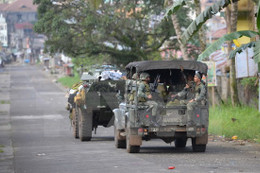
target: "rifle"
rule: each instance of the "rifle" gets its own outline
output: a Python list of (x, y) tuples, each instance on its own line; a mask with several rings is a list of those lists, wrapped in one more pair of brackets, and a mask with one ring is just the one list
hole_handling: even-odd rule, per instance
[(185, 81), (186, 84), (188, 84), (187, 78), (185, 74), (184, 73), (183, 67), (180, 65), (181, 72)]
[(160, 79), (160, 75), (158, 74), (155, 79), (152, 86), (151, 90), (154, 92), (158, 86), (158, 80)]

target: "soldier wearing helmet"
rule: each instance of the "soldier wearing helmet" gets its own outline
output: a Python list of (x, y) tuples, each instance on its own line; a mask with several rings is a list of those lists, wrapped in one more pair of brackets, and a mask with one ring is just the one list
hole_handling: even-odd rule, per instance
[(151, 120), (152, 125), (158, 126), (157, 122), (156, 121), (156, 117), (158, 108), (158, 104), (154, 101), (150, 100), (152, 99), (152, 97), (149, 85), (150, 77), (151, 76), (147, 73), (144, 72), (140, 74), (140, 79), (141, 81), (138, 87), (137, 95), (138, 97), (138, 101), (144, 104), (145, 105), (150, 106), (148, 107), (152, 108), (152, 122)]
[(194, 77), (195, 88), (194, 89), (195, 95), (187, 104), (188, 121), (187, 125), (190, 126), (194, 125), (194, 122), (192, 122), (192, 118), (191, 116), (194, 109), (197, 105), (205, 105), (206, 103), (206, 94), (207, 92), (205, 84), (201, 81), (202, 79), (201, 74), (197, 73), (196, 73)]
[(134, 73), (132, 77), (132, 79), (127, 80), (126, 84), (126, 88), (127, 87), (129, 91), (128, 98), (129, 103), (132, 104), (134, 100), (134, 98), (136, 94), (136, 89), (139, 83), (139, 77), (138, 73)]

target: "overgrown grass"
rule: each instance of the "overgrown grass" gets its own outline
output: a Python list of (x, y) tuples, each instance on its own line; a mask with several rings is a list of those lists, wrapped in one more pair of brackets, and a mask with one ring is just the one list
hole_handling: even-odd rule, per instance
[(67, 76), (65, 77), (59, 78), (58, 81), (59, 82), (64, 86), (71, 88), (73, 84), (74, 84), (80, 81), (80, 77), (78, 76), (71, 77)]
[(4, 152), (2, 148), (4, 148), (4, 146), (2, 145), (0, 145), (0, 153), (3, 153)]
[(221, 105), (217, 107), (213, 108), (211, 107), (210, 109), (209, 116), (209, 132), (210, 134), (219, 135), (229, 138), (233, 136), (238, 136), (238, 139), (249, 140), (253, 140), (260, 143), (260, 113), (255, 108), (247, 107), (249, 106), (234, 107), (230, 104), (225, 104), (227, 105)]
[(0, 104), (10, 104), (10, 101), (8, 100), (2, 100), (1, 99)]

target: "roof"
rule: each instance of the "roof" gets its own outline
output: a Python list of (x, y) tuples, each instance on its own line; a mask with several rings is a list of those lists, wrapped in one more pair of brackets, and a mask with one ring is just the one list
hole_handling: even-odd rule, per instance
[(0, 4), (0, 11), (4, 11), (2, 10), (4, 9), (10, 4), (8, 4), (2, 3), (4, 4)]
[(1, 10), (1, 11), (12, 12), (36, 12), (37, 10), (37, 6), (33, 4), (33, 0), (16, 0), (16, 1), (3, 7)]
[(183, 67), (183, 69), (188, 70), (195, 70), (200, 72), (204, 74), (208, 74), (207, 73), (208, 68), (207, 65), (201, 62), (195, 61), (174, 60), (173, 60), (169, 61), (138, 61), (129, 63), (126, 67), (126, 68), (129, 72), (131, 68), (136, 68), (137, 73), (138, 72), (150, 70), (163, 69), (180, 69), (180, 67)]
[(32, 29), (33, 28), (33, 24), (26, 22), (28, 23), (16, 23), (15, 26), (16, 29)]
[(227, 35), (227, 28), (222, 28), (224, 29), (220, 29), (214, 32), (212, 36), (214, 38), (219, 38), (225, 35), (226, 33)]

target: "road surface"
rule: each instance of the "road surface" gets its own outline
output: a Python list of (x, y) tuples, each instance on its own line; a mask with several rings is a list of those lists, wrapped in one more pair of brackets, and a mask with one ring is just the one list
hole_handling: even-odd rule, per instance
[(237, 142), (224, 142), (210, 138), (206, 153), (193, 153), (190, 140), (185, 149), (177, 149), (172, 145), (167, 144), (160, 140), (144, 141), (139, 154), (129, 154), (123, 149), (117, 149), (114, 147), (113, 134), (113, 128), (105, 128), (101, 127), (97, 129), (97, 134), (94, 134), (91, 142), (81, 142), (77, 139), (74, 139), (71, 125), (68, 117), (68, 113), (65, 109), (66, 104), (65, 91), (60, 87), (54, 83), (49, 74), (41, 69), (40, 66), (20, 65), (8, 65), (0, 74), (0, 109), (0, 173), (78, 173), (135, 173), (192, 172), (196, 173), (201, 172), (260, 172), (260, 149), (259, 145), (248, 143), (241, 145)]

